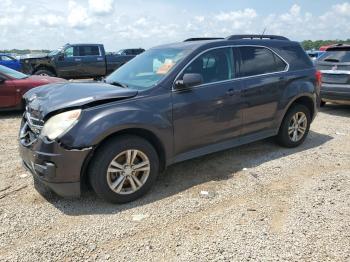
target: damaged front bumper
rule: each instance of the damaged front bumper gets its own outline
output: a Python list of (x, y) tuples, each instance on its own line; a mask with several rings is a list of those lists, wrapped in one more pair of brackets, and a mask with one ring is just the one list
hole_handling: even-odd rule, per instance
[(93, 148), (85, 148), (80, 150), (76, 149), (67, 149), (55, 141), (48, 141), (44, 138), (38, 137), (32, 139), (31, 143), (27, 143), (23, 137), (23, 132), (21, 132), (19, 140), (19, 149), (21, 158), (26, 169), (30, 171), (35, 178), (36, 181), (39, 181), (47, 186), (58, 195), (65, 197), (75, 197), (80, 196), (81, 190), (81, 176), (84, 164), (84, 163), (92, 149)]

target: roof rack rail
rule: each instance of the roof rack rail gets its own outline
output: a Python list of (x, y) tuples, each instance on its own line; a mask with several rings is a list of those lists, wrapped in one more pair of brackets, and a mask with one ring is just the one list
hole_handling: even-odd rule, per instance
[(197, 41), (210, 40), (218, 40), (223, 39), (225, 38), (215, 37), (201, 37), (197, 38), (190, 38), (183, 41), (186, 42)]
[(234, 40), (247, 39), (251, 39), (251, 40), (255, 39), (259, 39), (264, 40), (262, 39), (279, 40), (285, 40), (289, 41), (289, 39), (285, 37), (276, 35), (258, 35), (250, 34), (252, 35), (246, 34), (248, 35), (232, 35), (226, 38), (226, 40)]

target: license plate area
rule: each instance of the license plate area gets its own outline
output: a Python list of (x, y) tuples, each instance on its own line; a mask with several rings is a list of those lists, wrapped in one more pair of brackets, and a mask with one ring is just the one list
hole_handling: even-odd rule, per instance
[(350, 75), (346, 74), (323, 74), (322, 77), (322, 82), (326, 83), (337, 84), (348, 84)]

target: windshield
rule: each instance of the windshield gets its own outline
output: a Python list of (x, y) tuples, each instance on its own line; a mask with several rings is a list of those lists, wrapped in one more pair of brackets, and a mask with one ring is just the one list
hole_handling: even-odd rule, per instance
[(14, 70), (7, 67), (3, 66), (0, 65), (0, 73), (1, 73), (12, 78), (19, 79), (23, 79), (28, 77), (28, 75), (22, 73)]
[(59, 48), (57, 49), (52, 51), (47, 55), (51, 56), (54, 56), (61, 52), (61, 50), (64, 48)]
[(320, 57), (319, 61), (332, 62), (338, 62), (343, 63), (350, 62), (350, 50), (346, 49), (347, 50), (340, 49), (336, 49), (338, 50), (332, 50), (328, 51)]
[(154, 86), (164, 78), (176, 64), (184, 58), (191, 51), (190, 49), (168, 48), (162, 48), (158, 49), (151, 49), (143, 53), (115, 71), (105, 79), (108, 84), (118, 83), (133, 89), (142, 90), (146, 90)]

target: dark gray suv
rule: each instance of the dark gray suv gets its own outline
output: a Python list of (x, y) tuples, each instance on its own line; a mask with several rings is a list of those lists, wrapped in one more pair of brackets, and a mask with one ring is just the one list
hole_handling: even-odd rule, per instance
[(37, 180), (47, 185), (58, 194), (64, 196), (76, 196), (80, 194), (83, 182), (89, 182), (96, 193), (108, 201), (121, 203), (134, 200), (147, 192), (155, 181), (158, 174), (171, 164), (269, 137), (275, 136), (280, 144), (287, 147), (296, 147), (304, 141), (309, 131), (310, 125), (317, 112), (319, 103), (320, 74), (316, 71), (312, 63), (299, 44), (279, 36), (235, 35), (224, 39), (209, 39), (195, 38), (184, 42), (160, 46), (148, 50), (114, 72), (101, 83), (65, 83), (48, 85), (31, 90), (25, 95), (26, 107), (19, 136), (21, 156), (24, 164)]

